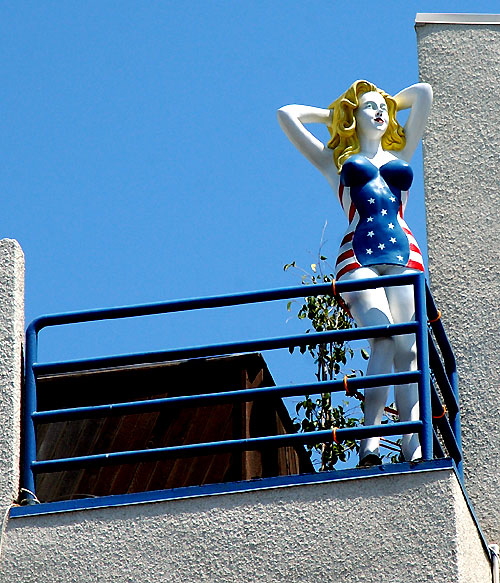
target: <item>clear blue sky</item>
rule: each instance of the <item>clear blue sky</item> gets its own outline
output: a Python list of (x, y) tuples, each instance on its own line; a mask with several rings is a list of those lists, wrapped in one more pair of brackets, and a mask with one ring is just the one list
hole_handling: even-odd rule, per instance
[[(346, 223), (324, 179), (288, 142), (276, 122), (276, 109), (287, 102), (326, 106), (356, 78), (367, 78), (392, 94), (418, 80), (414, 20), (416, 12), (495, 12), (497, 2), (466, 1), (379, 2), (229, 1), (75, 0), (5, 1), (0, 6), (1, 101), (0, 128), (2, 163), (0, 175), (2, 198), (0, 236), (18, 239), (26, 255), (26, 321), (45, 313), (298, 285), (299, 274), (283, 273), (282, 265), (294, 259), (304, 267), (315, 261), (323, 225), (328, 220), (326, 255), (333, 257)], [(301, 330), (300, 323), (288, 322), (284, 304), (229, 314), (219, 311), (197, 316), (148, 319), (141, 325), (79, 327), (73, 332), (42, 334), (43, 358), (69, 358), (163, 348), (248, 337), (290, 334)], [(415, 159), (416, 178), (406, 218), (424, 247), (425, 223), (422, 199), (421, 162)], [(279, 382), (295, 381), (285, 359), (271, 360), (273, 373)]]

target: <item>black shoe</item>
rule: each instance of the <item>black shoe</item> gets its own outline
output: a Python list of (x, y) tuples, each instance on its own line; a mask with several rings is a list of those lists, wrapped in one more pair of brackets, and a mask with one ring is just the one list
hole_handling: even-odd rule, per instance
[(360, 461), (357, 467), (360, 468), (367, 468), (375, 466), (382, 465), (382, 460), (378, 455), (374, 454), (368, 454), (361, 460)]

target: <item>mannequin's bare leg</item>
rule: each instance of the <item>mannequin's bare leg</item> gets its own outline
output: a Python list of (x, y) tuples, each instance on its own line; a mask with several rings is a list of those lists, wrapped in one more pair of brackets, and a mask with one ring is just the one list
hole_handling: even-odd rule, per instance
[[(364, 290), (342, 294), (350, 309), (352, 315), (359, 327), (386, 325), (394, 323), (392, 317), (386, 293), (382, 287), (374, 290)], [(396, 345), (393, 338), (381, 337), (370, 340), (371, 351), (370, 358), (366, 372), (367, 376), (381, 374), (388, 374), (392, 372)], [(389, 390), (389, 386), (365, 389), (365, 403), (364, 407), (365, 425), (380, 425)], [(380, 439), (376, 437), (361, 440), (359, 456), (361, 461), (370, 454), (379, 456), (379, 445)], [(340, 281), (374, 278), (380, 275), (376, 268), (370, 267), (363, 267), (352, 271), (342, 277)]]
[[(413, 286), (399, 286), (385, 289), (389, 302), (392, 316), (395, 323), (408, 322), (414, 320), (415, 315)], [(417, 383), (408, 384), (395, 386), (395, 400), (401, 421), (414, 421), (419, 419), (419, 399)], [(395, 344), (394, 367), (395, 372), (402, 372), (417, 370), (416, 345), (415, 335), (394, 336)], [(408, 462), (422, 457), (418, 434), (414, 433), (402, 436), (402, 450), (404, 459)], [(387, 274), (406, 273), (415, 272), (412, 270), (402, 270), (397, 267), (387, 269)]]

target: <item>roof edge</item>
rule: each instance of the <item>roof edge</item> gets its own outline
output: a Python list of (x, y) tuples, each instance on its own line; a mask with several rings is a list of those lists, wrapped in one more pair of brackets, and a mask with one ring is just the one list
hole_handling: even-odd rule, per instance
[(459, 24), (482, 25), (500, 24), (500, 14), (486, 14), (452, 13), (416, 13), (415, 26), (422, 26), (426, 24)]

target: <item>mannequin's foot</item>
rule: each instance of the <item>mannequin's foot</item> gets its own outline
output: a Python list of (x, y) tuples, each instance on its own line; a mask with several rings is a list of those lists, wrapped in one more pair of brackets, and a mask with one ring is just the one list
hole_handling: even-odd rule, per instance
[(368, 454), (361, 460), (360, 461), (357, 467), (360, 468), (367, 468), (375, 466), (382, 465), (382, 460), (378, 455), (374, 454)]

